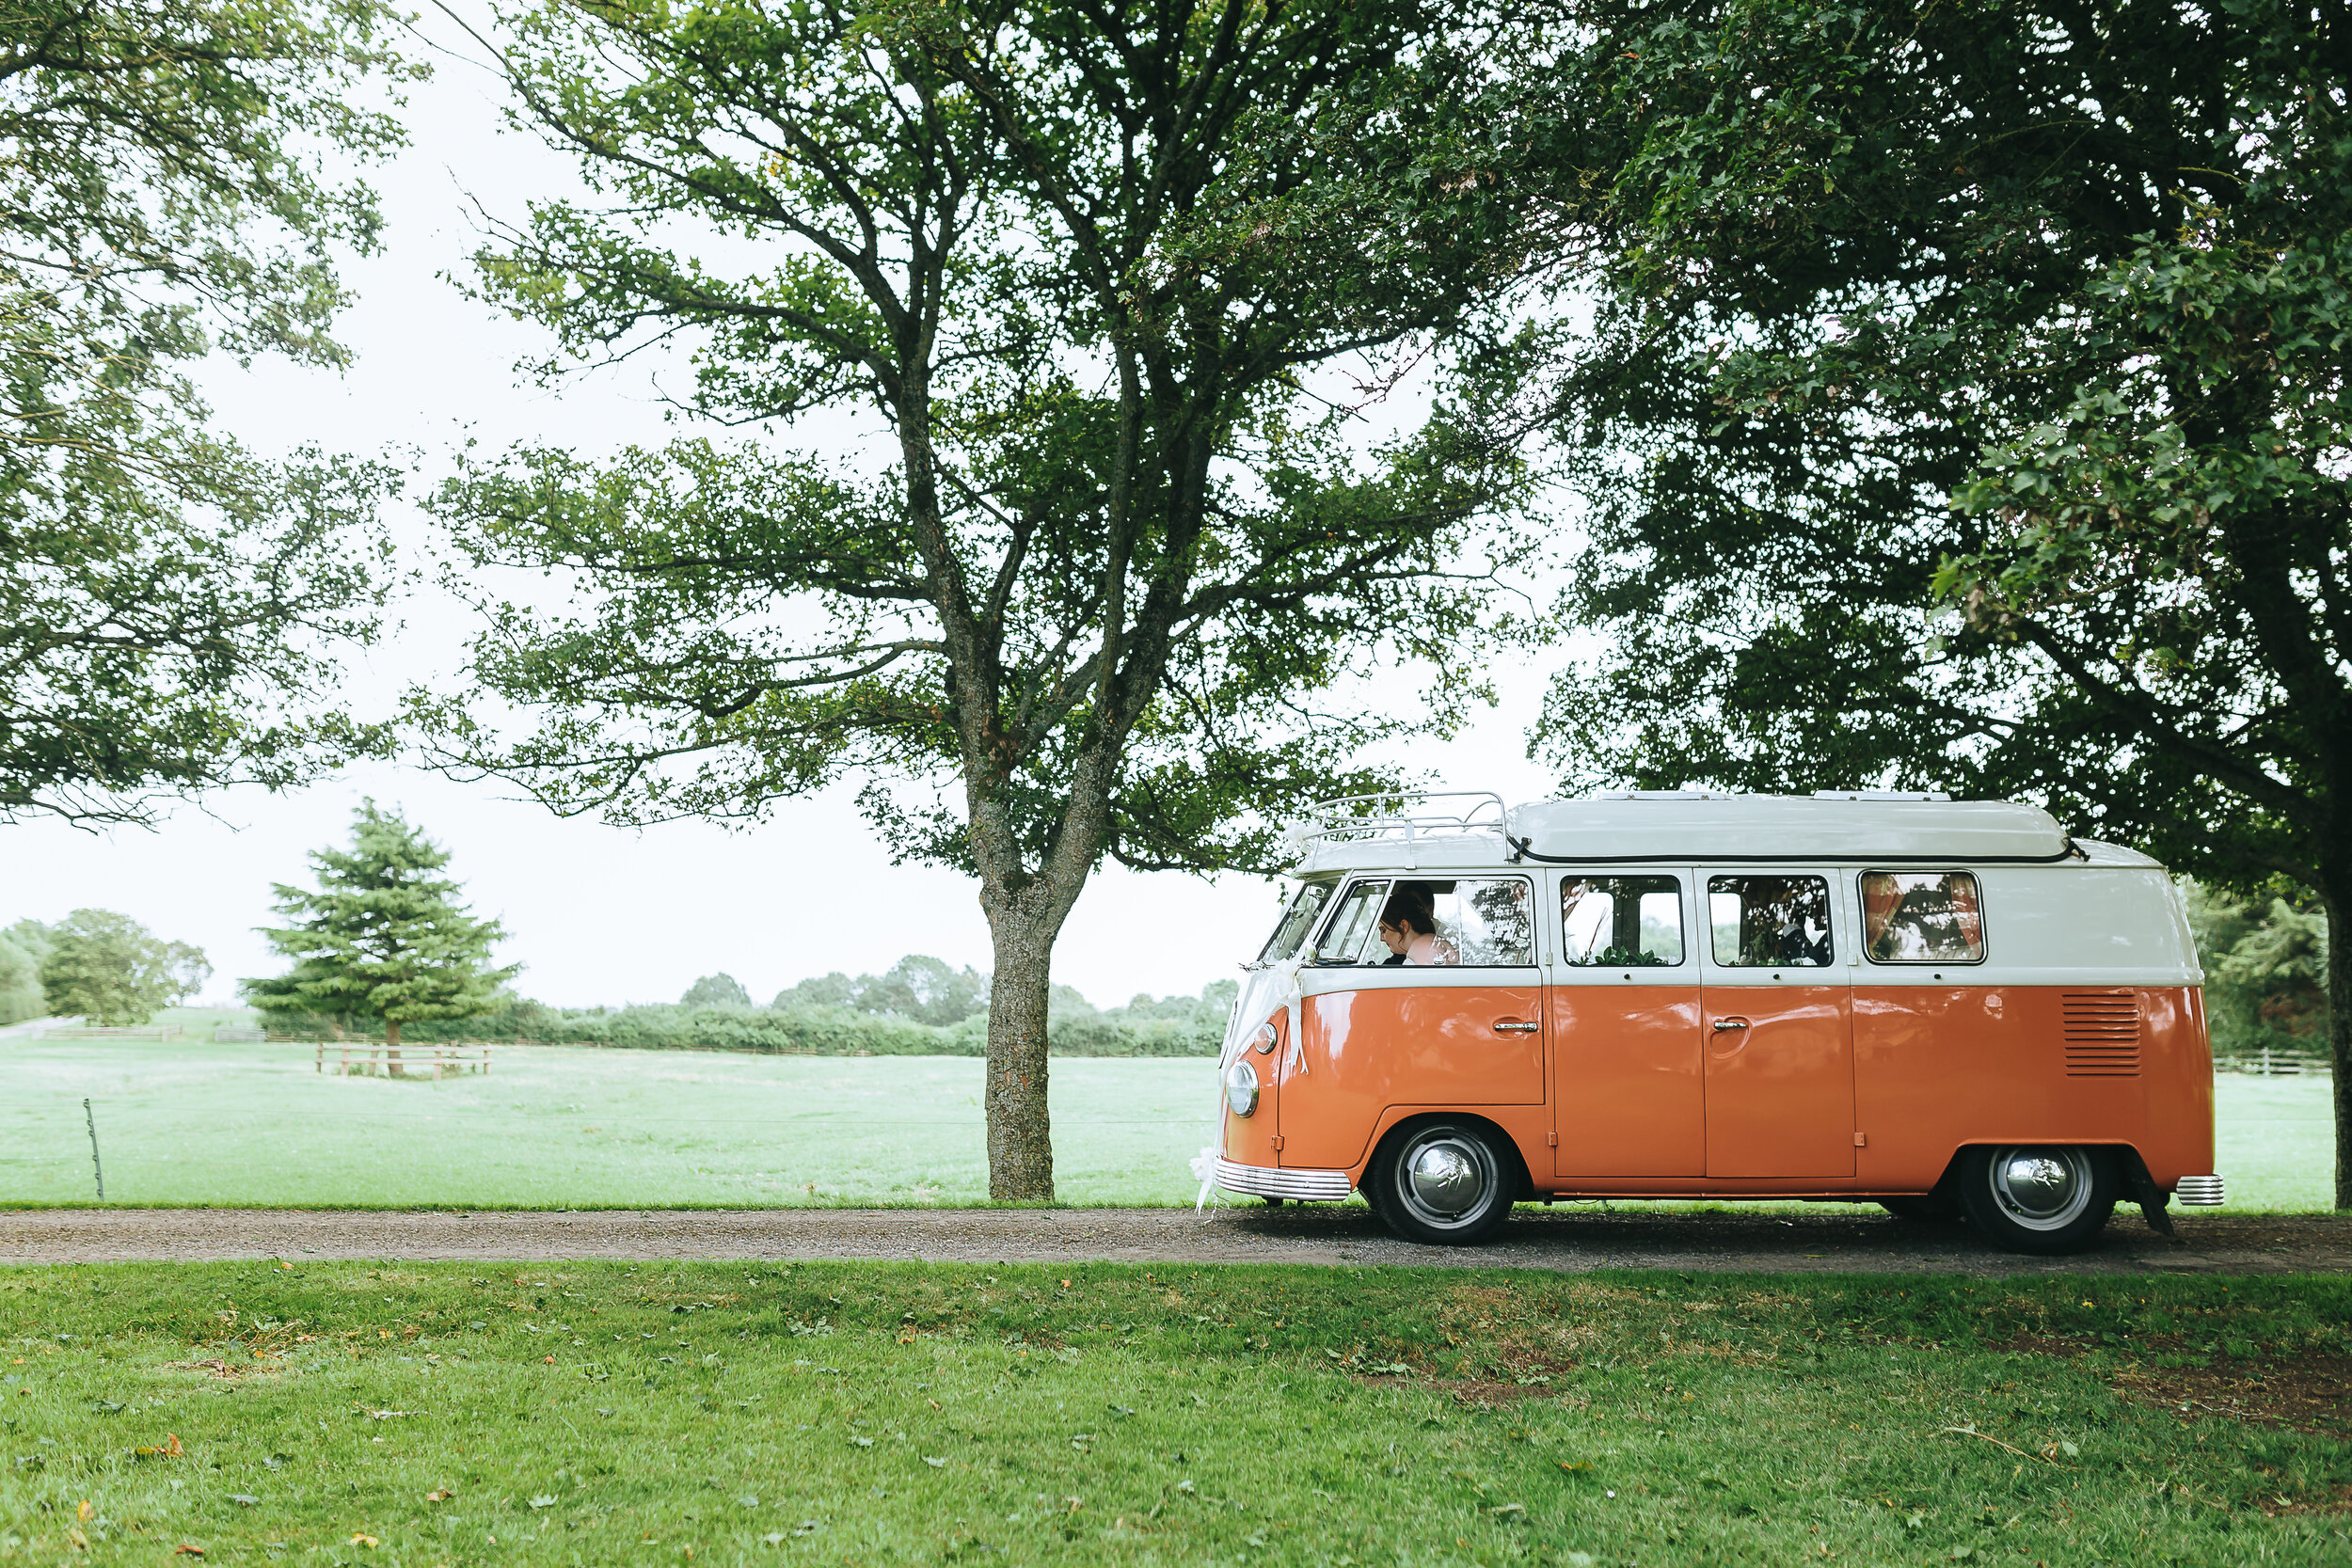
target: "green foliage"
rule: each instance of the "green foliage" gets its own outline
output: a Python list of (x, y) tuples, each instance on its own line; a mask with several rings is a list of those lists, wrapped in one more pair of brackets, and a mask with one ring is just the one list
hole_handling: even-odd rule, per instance
[[(755, 1010), (731, 1003), (557, 1009), (506, 992), (495, 1006), (469, 1018), (420, 1024), (405, 1034), (412, 1041), (514, 1041), (646, 1049), (719, 1050), (808, 1055), (985, 1055), (987, 1025), (986, 979), (962, 970), (965, 996), (937, 995), (915, 1013), (886, 981), (890, 976), (958, 974), (939, 960), (914, 955), (882, 976), (862, 976), (834, 987), (832, 975), (787, 989), (768, 1009)], [(1232, 981), (1213, 982), (1200, 997), (1139, 995), (1123, 1007), (1097, 1010), (1072, 988), (1058, 986), (1047, 1038), (1052, 1055), (1066, 1057), (1152, 1057), (1213, 1056), (1219, 1047), (1238, 986)], [(341, 1026), (368, 1033), (374, 1021), (353, 1018)], [(837, 991), (848, 1001), (813, 1000)]]
[(1657, 6), (1581, 6), (1597, 29), (1562, 108), (1594, 179), (1576, 199), (1613, 260), (1594, 340), (1559, 385), (1560, 410), (1581, 438), (1593, 528), (1569, 612), (1606, 626), (1597, 655), (1556, 688), (1539, 738), (1570, 784), (1709, 783), (1767, 790), (1880, 783), (2045, 801), (2078, 832), (2135, 844), (2217, 883), (2343, 877), (2336, 736), (2352, 730), (2345, 470), (2352, 448), (2342, 388), (2352, 340), (2352, 133), (2344, 117), (2341, 24), (2271, 0), (2027, 8), (1979, 0), (1940, 8), (1736, 0)]
[(47, 1008), (40, 976), (40, 967), (52, 948), (48, 929), (38, 921), (24, 919), (0, 931), (0, 1025), (42, 1016)]
[[(585, 1561), (794, 1558), (1043, 1563), (1680, 1562), (2340, 1562), (2352, 1453), (2324, 1411), (2289, 1425), (2216, 1416), (2196, 1405), (2266, 1402), (2262, 1380), (2320, 1376), (2348, 1352), (2341, 1276), (2129, 1279), (1590, 1274), (1376, 1268), (749, 1262), (381, 1265), (309, 1261), (8, 1270), (0, 1289), (27, 1331), (8, 1402), (27, 1460), (0, 1471), (0, 1518), (33, 1560), (110, 1556), (168, 1539), (236, 1560), (307, 1540), (391, 1559), (577, 1554)], [(2201, 1395), (2185, 1413), (2159, 1392), (2185, 1379)], [(138, 1459), (170, 1432), (180, 1457)]]
[[(1110, 856), (1145, 867), (1270, 864), (1279, 807), (1365, 782), (1344, 761), (1363, 741), (1399, 727), (1308, 704), (1344, 679), (1403, 657), (1436, 664), (1436, 703), (1407, 729), (1443, 728), (1478, 686), (1471, 660), (1486, 570), (1476, 526), (1521, 477), (1452, 408), (1364, 455), (1344, 439), (1354, 416), (1305, 394), (1300, 374), (1329, 358), (1412, 343), (1468, 318), (1501, 287), (1436, 217), (1416, 227), (1417, 267), (1350, 254), (1302, 269), (1303, 234), (1253, 245), (1217, 223), (1361, 165), (1361, 140), (1296, 141), (1299, 116), (1368, 119), (1396, 54), (1438, 28), (1440, 12), (1412, 4), (1296, 7), (1246, 29), (1203, 13), (1018, 15), (866, 4), (766, 8), (720, 0), (681, 9), (629, 3), (506, 11), (518, 122), (576, 155), (613, 206), (543, 201), (478, 258), (485, 295), (553, 329), (561, 351), (541, 371), (623, 355), (654, 334), (701, 344), (682, 411), (733, 428), (837, 410), (880, 419), (896, 436), (876, 480), (812, 453), (692, 438), (600, 462), (535, 445), (469, 465), (435, 503), (470, 562), (556, 570), (582, 591), (563, 615), (494, 603), (474, 662), (486, 692), (541, 712), (538, 731), (510, 742), (430, 694), (419, 701), (456, 759), (498, 767), (564, 811), (745, 816), (851, 772), (962, 794), (960, 807), (866, 798), (898, 848), (1012, 886)], [(648, 237), (647, 212), (679, 233), (750, 234), (771, 243), (727, 269)], [(1071, 368), (1095, 356), (1108, 379)]]
[(2325, 1054), (2327, 1048), (2327, 990), (2328, 935), (2325, 915), (2308, 895), (2277, 891), (2246, 900), (2189, 880), (2183, 888), (2191, 927), (2206, 975), (2204, 992), (2214, 1051), (2217, 1057), (2241, 1057), (2269, 1050)]
[(988, 1009), (989, 978), (967, 966), (959, 970), (933, 957), (910, 954), (882, 975), (862, 974), (854, 979), (837, 971), (803, 980), (777, 994), (771, 1006), (779, 1010), (809, 1006), (847, 1007), (868, 1013), (888, 1013), (934, 1026), (951, 1025)]
[(57, 1017), (78, 1016), (93, 1025), (120, 1026), (146, 1023), (154, 1012), (193, 996), (212, 972), (201, 950), (186, 943), (163, 942), (132, 918), (107, 911), (82, 909), (44, 932), (49, 946), (38, 972), (47, 1012)]
[(246, 998), (267, 1014), (382, 1019), (396, 1042), (401, 1025), (428, 1020), (467, 1018), (497, 1007), (501, 989), (520, 967), (489, 968), (490, 947), (505, 935), (498, 922), (474, 919), (458, 900), (459, 883), (436, 875), (452, 858), (394, 812), (381, 812), (371, 799), (357, 810), (351, 850), (319, 849), (310, 855), (320, 884), (317, 892), (275, 883), (277, 912), (298, 925), (262, 930), (274, 948), (295, 962), (287, 975), (241, 982)]
[(180, 0), (26, 0), (0, 24), (0, 823), (43, 813), (78, 820), (142, 820), (151, 794), (246, 778), (283, 785), (383, 736), (335, 713), (314, 711), (334, 676), (326, 643), (372, 638), (390, 548), (371, 519), (399, 481), (393, 468), (301, 450), (285, 462), (261, 459), (210, 426), (193, 367), (214, 352), (340, 367), (347, 356), (328, 329), (345, 297), (332, 257), (374, 250), (379, 222), (373, 191), (322, 175), (325, 156), (379, 158), (400, 144), (393, 119), (360, 103), (364, 79), (403, 75), (378, 38), (390, 14), (373, 0), (252, 0), (228, 7)]
[(679, 1007), (686, 1009), (749, 1009), (752, 1005), (749, 993), (730, 975), (722, 973), (698, 979), (680, 999)]

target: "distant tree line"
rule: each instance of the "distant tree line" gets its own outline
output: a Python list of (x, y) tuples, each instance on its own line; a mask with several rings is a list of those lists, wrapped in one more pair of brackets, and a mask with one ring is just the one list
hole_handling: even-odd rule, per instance
[[(714, 1049), (792, 1054), (985, 1056), (989, 976), (926, 955), (911, 955), (879, 975), (830, 974), (785, 989), (765, 1007), (755, 1005), (741, 983), (723, 973), (699, 978), (675, 1004), (561, 1009), (508, 992), (477, 1016), (409, 1023), (403, 1037), (409, 1041), (506, 1041), (643, 1049)], [(1209, 1056), (1219, 1047), (1237, 989), (1233, 981), (1219, 981), (1197, 995), (1136, 996), (1121, 1006), (1099, 1010), (1073, 987), (1056, 985), (1048, 1027), (1049, 1049), (1057, 1056)], [(380, 1034), (380, 1022), (355, 1014), (302, 1020), (281, 1012), (275, 1026), (326, 1034)]]

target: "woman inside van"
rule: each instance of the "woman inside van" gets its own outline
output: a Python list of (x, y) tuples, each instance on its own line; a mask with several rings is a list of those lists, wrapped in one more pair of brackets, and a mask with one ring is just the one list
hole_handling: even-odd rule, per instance
[(1416, 890), (1405, 889), (1391, 895), (1384, 907), (1376, 933), (1392, 955), (1383, 962), (1387, 965), (1443, 965), (1458, 963), (1460, 955), (1454, 945), (1437, 936), (1433, 901)]

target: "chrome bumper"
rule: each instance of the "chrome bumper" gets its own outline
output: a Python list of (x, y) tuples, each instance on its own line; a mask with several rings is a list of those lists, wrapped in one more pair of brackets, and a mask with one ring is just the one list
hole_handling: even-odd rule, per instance
[(1341, 1201), (1348, 1197), (1354, 1189), (1345, 1170), (1283, 1169), (1239, 1164), (1219, 1155), (1215, 1165), (1215, 1183), (1230, 1192), (1306, 1201)]
[(2176, 1185), (2175, 1195), (2183, 1206), (2219, 1206), (2225, 1202), (2223, 1178), (2217, 1174), (2185, 1176), (2179, 1179)]

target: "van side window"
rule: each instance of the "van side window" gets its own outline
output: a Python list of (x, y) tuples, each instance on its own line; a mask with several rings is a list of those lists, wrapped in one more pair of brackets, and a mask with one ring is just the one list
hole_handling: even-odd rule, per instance
[(1523, 877), (1410, 879), (1359, 882), (1350, 886), (1317, 949), (1317, 961), (1324, 964), (1406, 965), (1408, 958), (1392, 952), (1377, 934), (1379, 923), (1393, 899), (1426, 918), (1434, 928), (1412, 961), (1448, 967), (1523, 967), (1534, 964), (1533, 883)]
[(1710, 877), (1708, 885), (1714, 960), (1720, 965), (1744, 967), (1822, 967), (1833, 962), (1828, 884), (1823, 877), (1737, 875)]
[(1666, 876), (1570, 878), (1562, 882), (1563, 961), (1575, 966), (1673, 966), (1684, 961), (1679, 879)]
[(1434, 899), (1441, 945), (1450, 942), (1458, 954), (1457, 962), (1465, 966), (1527, 966), (1534, 963), (1532, 883), (1520, 877), (1462, 879), (1451, 884), (1424, 883), (1437, 891)]
[(1327, 902), (1333, 890), (1333, 883), (1310, 883), (1301, 888), (1287, 909), (1259, 957), (1258, 963), (1268, 964), (1290, 958), (1296, 952)]
[(1985, 952), (1979, 880), (1969, 872), (1867, 872), (1860, 877), (1864, 952), (1875, 963), (1981, 962)]

